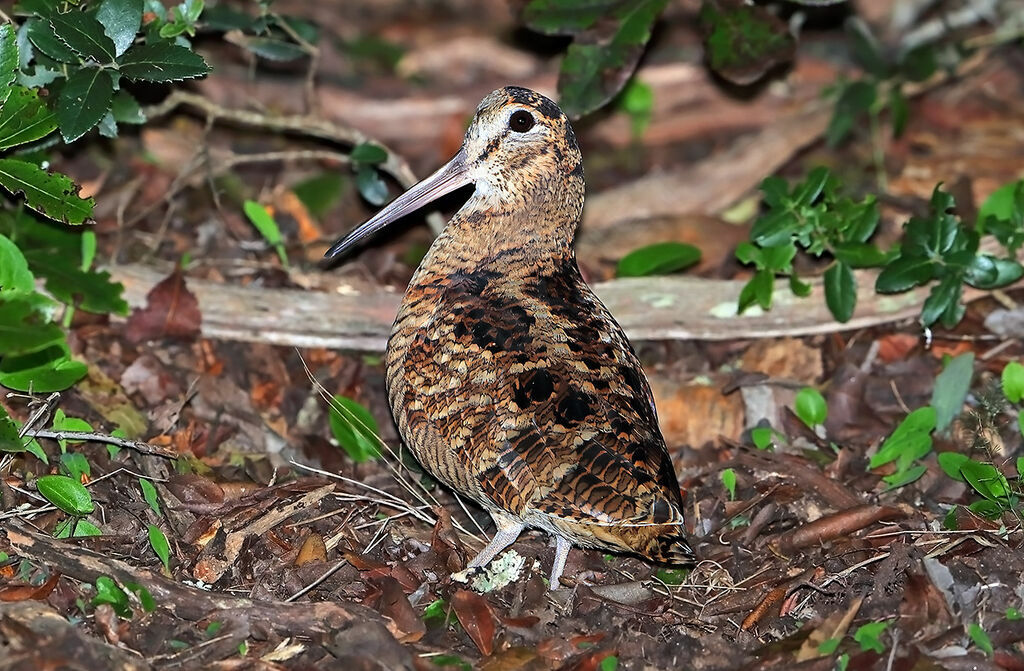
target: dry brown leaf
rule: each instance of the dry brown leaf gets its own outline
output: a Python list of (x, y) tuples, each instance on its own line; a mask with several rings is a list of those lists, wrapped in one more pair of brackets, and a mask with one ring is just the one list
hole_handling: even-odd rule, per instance
[(819, 651), (819, 645), (830, 639), (843, 637), (847, 632), (863, 601), (863, 597), (856, 597), (845, 613), (835, 612), (826, 617), (819, 626), (812, 631), (797, 652), (795, 661), (800, 662), (823, 656)]
[(321, 534), (315, 533), (311, 533), (305, 539), (295, 559), (295, 566), (302, 566), (309, 563), (327, 561), (327, 550), (325, 542)]
[(477, 647), (484, 656), (490, 656), (493, 650), (495, 631), (495, 625), (490, 606), (486, 599), (480, 595), (465, 589), (459, 589), (452, 596), (451, 603), (461, 625)]
[(183, 274), (178, 267), (174, 272), (151, 289), (147, 295), (147, 302), (144, 308), (134, 310), (127, 323), (125, 330), (127, 339), (135, 344), (148, 340), (167, 337), (189, 340), (199, 337), (201, 316), (197, 299), (187, 288)]

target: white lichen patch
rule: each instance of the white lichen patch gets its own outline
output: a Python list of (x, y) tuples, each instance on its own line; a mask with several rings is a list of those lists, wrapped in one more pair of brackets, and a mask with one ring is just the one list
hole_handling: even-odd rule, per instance
[(453, 581), (463, 583), (469, 583), (470, 588), (479, 593), (487, 593), (501, 589), (519, 579), (525, 566), (525, 558), (514, 550), (508, 550), (493, 560), (485, 568), (470, 568), (451, 575)]

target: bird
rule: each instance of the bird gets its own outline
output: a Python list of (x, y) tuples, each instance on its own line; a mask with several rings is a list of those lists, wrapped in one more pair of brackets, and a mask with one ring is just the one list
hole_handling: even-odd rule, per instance
[(435, 239), (411, 279), (389, 337), (385, 358), (387, 396), (400, 436), (426, 470), (450, 488), (476, 502), (492, 516), (496, 532), (467, 568), (483, 567), (517, 540), (526, 527), (553, 534), (555, 551), (548, 589), (558, 590), (571, 546), (632, 554), (658, 564), (685, 565), (695, 561), (684, 524), (682, 494), (659, 423), (650, 384), (623, 330), (583, 279), (572, 246), (583, 208), (585, 187), (581, 153), (569, 120), (554, 101), (529, 89), (509, 85), (486, 96), (479, 105), (457, 154), (446, 164), (396, 198), (380, 212), (339, 239), (324, 255), (328, 264), (358, 246), (381, 229), (446, 194), (473, 184), (472, 194)]

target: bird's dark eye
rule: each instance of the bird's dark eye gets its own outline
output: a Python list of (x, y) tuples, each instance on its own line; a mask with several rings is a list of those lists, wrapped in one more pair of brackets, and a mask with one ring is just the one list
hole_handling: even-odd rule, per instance
[(509, 119), (509, 128), (513, 131), (521, 133), (529, 131), (535, 125), (535, 119), (530, 113), (524, 110), (518, 110), (511, 115)]

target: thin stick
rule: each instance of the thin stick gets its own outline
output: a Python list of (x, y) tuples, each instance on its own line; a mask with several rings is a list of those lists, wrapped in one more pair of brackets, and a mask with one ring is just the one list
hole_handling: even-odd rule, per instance
[(136, 451), (140, 453), (174, 459), (181, 456), (176, 452), (141, 441), (125, 439), (105, 434), (88, 432), (67, 431), (30, 430), (25, 431), (23, 435), (34, 438), (94, 442), (114, 445), (119, 447)]

